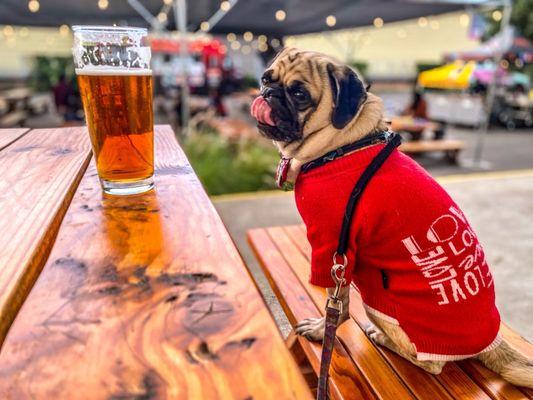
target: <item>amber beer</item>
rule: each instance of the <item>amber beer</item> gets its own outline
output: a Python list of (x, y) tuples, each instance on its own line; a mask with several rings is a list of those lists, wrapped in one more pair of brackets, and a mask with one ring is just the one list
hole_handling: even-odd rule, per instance
[(115, 195), (127, 195), (145, 192), (153, 188), (154, 159), (152, 95), (152, 73), (150, 67), (150, 52), (146, 28), (93, 26), (73, 26), (74, 40), (72, 49), (81, 96), (100, 180), (104, 192)]
[(112, 182), (123, 183), (148, 179), (153, 175), (154, 169), (153, 144), (152, 80), (151, 70), (137, 71), (123, 71), (120, 75), (115, 70), (106, 75), (99, 71), (94, 72), (84, 71), (78, 73), (78, 81), (84, 107), (88, 129), (90, 134), (99, 175), (101, 179)]

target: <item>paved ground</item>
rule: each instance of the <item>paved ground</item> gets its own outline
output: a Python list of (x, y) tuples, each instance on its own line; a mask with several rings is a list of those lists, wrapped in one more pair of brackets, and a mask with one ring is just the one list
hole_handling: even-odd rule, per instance
[[(504, 321), (527, 338), (533, 341), (533, 250), (533, 169), (514, 173), (490, 173), (445, 177), (441, 178), (441, 182), (464, 211), (477, 233), (484, 248), (495, 278), (498, 305)], [(279, 306), (246, 241), (245, 236), (247, 230), (256, 227), (300, 223), (300, 218), (295, 207), (292, 195), (278, 192), (267, 192), (257, 195), (240, 195), (214, 198), (214, 203), (256, 280), (284, 333), (288, 333), (289, 327), (280, 306)]]

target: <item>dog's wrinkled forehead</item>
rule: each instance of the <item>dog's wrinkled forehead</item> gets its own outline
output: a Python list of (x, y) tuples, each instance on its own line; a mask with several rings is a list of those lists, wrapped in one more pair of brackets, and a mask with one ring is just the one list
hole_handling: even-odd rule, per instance
[(302, 51), (292, 48), (286, 48), (279, 53), (272, 62), (263, 75), (267, 82), (277, 83), (286, 86), (290, 85), (295, 80), (302, 80), (307, 84), (312, 86), (321, 82), (324, 73), (324, 69), (327, 64), (338, 64), (337, 61), (322, 54), (309, 51)]

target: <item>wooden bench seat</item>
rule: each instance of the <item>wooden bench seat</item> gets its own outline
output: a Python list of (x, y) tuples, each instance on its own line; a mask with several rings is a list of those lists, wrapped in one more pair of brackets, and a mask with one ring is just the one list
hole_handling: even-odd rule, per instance
[(465, 145), (463, 141), (459, 140), (446, 139), (444, 140), (424, 140), (404, 142), (400, 147), (401, 151), (408, 154), (419, 154), (431, 152), (444, 152), (448, 161), (451, 163), (457, 163), (457, 158), (460, 151), (464, 149)]
[[(533, 391), (513, 386), (474, 360), (447, 363), (441, 374), (436, 376), (429, 374), (385, 348), (373, 344), (364, 333), (364, 327), (370, 323), (366, 316), (360, 297), (356, 289), (352, 287), (350, 295), (350, 319), (339, 328), (330, 374), (330, 386), (332, 399), (424, 399), (430, 400), (449, 399), (533, 399)], [(248, 239), (268, 279), (292, 326), (299, 320), (323, 315), (326, 297), (325, 290), (308, 282), (310, 267), (310, 247), (305, 234), (305, 228), (301, 226), (288, 226), (252, 230), (248, 232)], [(313, 372), (308, 371), (308, 381), (311, 385), (316, 384), (316, 375), (319, 369), (321, 345), (296, 336), (292, 332), (286, 340), (299, 364), (305, 366), (307, 361)], [(505, 327), (505, 333), (512, 337), (517, 335)]]

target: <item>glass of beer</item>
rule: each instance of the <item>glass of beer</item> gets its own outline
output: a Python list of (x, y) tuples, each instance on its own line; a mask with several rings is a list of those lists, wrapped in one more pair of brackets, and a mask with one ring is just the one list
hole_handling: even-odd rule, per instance
[(86, 26), (73, 26), (74, 39), (73, 52), (76, 73), (88, 128), (101, 184), (105, 193), (116, 195), (127, 195), (145, 192), (153, 188), (154, 158), (153, 142), (152, 73), (150, 67), (150, 47), (146, 44), (147, 30), (143, 28)]

